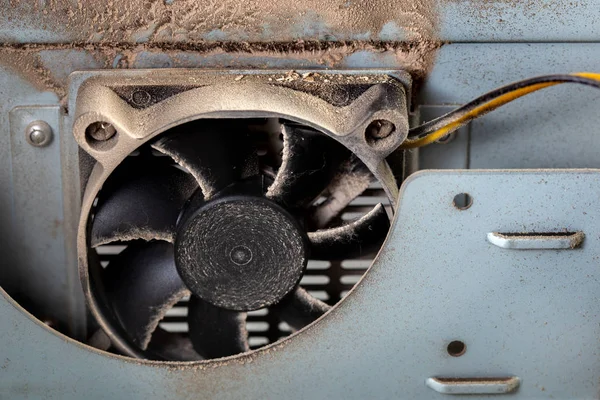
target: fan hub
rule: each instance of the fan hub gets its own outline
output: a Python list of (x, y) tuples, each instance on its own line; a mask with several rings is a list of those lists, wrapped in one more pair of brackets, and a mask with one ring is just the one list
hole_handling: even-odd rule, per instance
[(203, 204), (191, 212), (185, 212), (183, 221), (179, 225), (175, 247), (176, 264), (179, 274), (192, 293), (213, 305), (232, 310), (247, 311), (269, 306), (278, 302), (297, 285), (307, 264), (307, 236), (292, 215), (275, 203), (261, 196), (233, 196), (221, 197)]
[(232, 249), (230, 253), (230, 258), (233, 263), (240, 266), (248, 264), (252, 259), (253, 255), (251, 250), (247, 247), (242, 245), (243, 246), (238, 246)]

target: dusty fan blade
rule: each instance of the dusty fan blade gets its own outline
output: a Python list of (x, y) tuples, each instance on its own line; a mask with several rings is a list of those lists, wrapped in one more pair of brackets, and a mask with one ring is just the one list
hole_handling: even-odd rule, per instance
[(162, 360), (183, 361), (194, 361), (202, 359), (193, 348), (192, 344), (187, 334), (183, 333), (168, 332), (158, 327), (157, 327), (153, 333), (148, 348), (149, 352), (158, 355)]
[(382, 204), (378, 204), (370, 212), (359, 219), (353, 222), (343, 226), (314, 232), (309, 232), (308, 236), (311, 243), (311, 258), (321, 260), (337, 260), (360, 257), (360, 256), (367, 255), (376, 250), (383, 244), (390, 226), (390, 222), (386, 212)]
[(187, 200), (198, 187), (193, 177), (173, 166), (165, 165), (157, 167), (150, 164), (143, 167), (137, 167), (125, 165), (114, 178), (114, 182), (107, 182), (101, 192), (98, 204), (92, 225), (91, 236), (91, 245), (94, 247), (116, 241), (125, 241), (138, 239), (149, 240), (158, 239), (172, 242), (176, 222), (181, 209)]
[(189, 292), (179, 277), (175, 266), (173, 245), (163, 241), (137, 242), (131, 244), (110, 263), (104, 272), (103, 280), (106, 292), (115, 314), (125, 330), (130, 333), (134, 343), (144, 350), (147, 348), (153, 332), (167, 311), (177, 302)]
[(347, 207), (350, 202), (360, 195), (367, 189), (373, 178), (371, 173), (361, 160), (352, 154), (341, 166), (328, 188), (329, 196), (324, 202), (314, 207), (309, 218), (309, 225), (318, 229), (325, 227)]
[(214, 306), (193, 295), (189, 303), (189, 309), (188, 318), (190, 338), (197, 353), (206, 359), (210, 359), (224, 357), (248, 351), (249, 350), (248, 339), (248, 335), (245, 324), (246, 320), (246, 313), (228, 310)]
[(243, 123), (232, 121), (198, 120), (174, 128), (164, 137), (155, 142), (152, 147), (161, 152), (168, 155), (193, 175), (199, 184), (206, 199), (235, 181), (259, 174), (258, 157), (252, 136)]
[(290, 325), (293, 329), (298, 330), (313, 322), (321, 316), (332, 307), (312, 296), (302, 288), (298, 287), (294, 292), (289, 295), (275, 307), (281, 319)]
[(350, 152), (338, 142), (322, 133), (306, 127), (291, 124), (284, 125), (283, 132), (284, 143), (282, 164), (273, 183), (267, 192), (266, 196), (288, 208), (300, 208), (308, 205), (313, 201), (327, 188), (339, 169), (341, 163), (349, 157)]

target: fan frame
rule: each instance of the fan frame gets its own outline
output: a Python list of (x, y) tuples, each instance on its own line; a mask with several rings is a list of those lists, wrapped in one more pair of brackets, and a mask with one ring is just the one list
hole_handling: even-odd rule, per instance
[[(408, 135), (408, 101), (411, 85), (410, 76), (402, 72), (360, 71), (209, 71), (187, 69), (175, 70), (159, 69), (153, 70), (101, 71), (76, 73), (71, 76), (71, 92), (75, 109), (73, 120), (73, 135), (78, 144), (86, 153), (88, 169), (82, 168), (82, 182), (86, 182), (82, 203), (77, 239), (77, 248), (80, 279), (88, 306), (93, 316), (119, 350), (133, 357), (144, 358), (146, 354), (128, 341), (125, 332), (109, 318), (110, 312), (96, 287), (99, 281), (94, 272), (93, 252), (89, 252), (89, 215), (98, 192), (111, 173), (128, 155), (151, 139), (173, 127), (196, 119), (280, 117), (312, 127), (337, 140), (357, 155), (381, 183), (393, 207), (398, 197), (398, 185), (393, 172), (386, 160)], [(380, 119), (391, 121), (396, 129), (390, 136), (374, 143), (367, 138), (365, 131), (371, 122)], [(99, 121), (111, 123), (119, 133), (104, 142), (95, 142), (86, 135), (87, 126)], [(145, 105), (140, 105), (139, 98), (147, 100)], [(307, 81), (301, 77), (313, 77)]]

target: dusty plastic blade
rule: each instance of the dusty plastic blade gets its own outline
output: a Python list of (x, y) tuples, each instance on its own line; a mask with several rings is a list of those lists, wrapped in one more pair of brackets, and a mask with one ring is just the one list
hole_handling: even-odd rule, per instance
[(309, 232), (308, 236), (311, 243), (311, 251), (310, 258), (320, 260), (338, 260), (361, 257), (372, 253), (377, 250), (383, 243), (389, 230), (390, 222), (386, 212), (382, 204), (378, 204), (370, 212), (354, 222), (335, 228), (321, 230), (314, 232)]
[(91, 237), (91, 243), (92, 247), (117, 241), (124, 241), (140, 239), (147, 240), (157, 239), (172, 242), (178, 216), (184, 204), (198, 187), (192, 176), (174, 166), (164, 165), (156, 167), (151, 164), (145, 165), (136, 165), (133, 161), (130, 169), (128, 164), (107, 182), (101, 192), (92, 224)]
[(284, 125), (283, 132), (284, 144), (282, 162), (273, 184), (269, 188), (266, 196), (288, 208), (299, 208), (307, 206), (311, 203), (327, 188), (339, 169), (341, 163), (350, 156), (350, 151), (330, 137), (307, 127), (292, 124)]
[(313, 322), (327, 312), (332, 307), (321, 301), (315, 298), (302, 288), (298, 287), (294, 292), (289, 295), (275, 307), (281, 319), (294, 329), (298, 330)]
[(361, 160), (354, 155), (352, 155), (341, 164), (327, 190), (329, 194), (325, 201), (313, 207), (310, 212), (309, 221), (309, 225), (316, 228), (321, 228), (326, 226), (342, 212), (352, 201), (363, 193), (369, 186), (373, 178), (371, 173)]
[(157, 150), (168, 155), (193, 175), (207, 200), (219, 191), (235, 181), (257, 175), (259, 171), (257, 150), (252, 135), (242, 123), (234, 121), (220, 120), (198, 120), (174, 128), (151, 146)]
[(163, 241), (137, 242), (131, 244), (108, 265), (103, 275), (103, 280), (107, 297), (111, 303), (115, 314), (122, 326), (129, 334), (133, 342), (143, 350), (147, 348), (150, 339), (159, 322), (170, 308), (189, 292), (178, 275), (175, 264), (173, 245)]
[(228, 310), (214, 306), (206, 302), (195, 296), (192, 296), (189, 303), (188, 321), (190, 338), (197, 353), (207, 359), (219, 358), (233, 355), (249, 351), (248, 338), (248, 334), (246, 328), (246, 313)]

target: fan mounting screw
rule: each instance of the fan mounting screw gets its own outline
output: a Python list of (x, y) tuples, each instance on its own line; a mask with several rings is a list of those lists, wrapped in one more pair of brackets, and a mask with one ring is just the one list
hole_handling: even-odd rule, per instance
[(114, 136), (117, 132), (115, 127), (111, 124), (107, 122), (102, 121), (98, 121), (91, 124), (87, 127), (86, 131), (86, 135), (92, 139), (96, 141), (104, 141), (108, 140)]
[(387, 120), (373, 120), (369, 125), (367, 129), (367, 133), (369, 137), (376, 140), (385, 138), (391, 135), (395, 130), (395, 125), (391, 122)]
[(52, 141), (53, 135), (52, 129), (49, 124), (43, 121), (34, 121), (27, 126), (26, 131), (26, 139), (28, 143), (34, 146), (39, 147), (43, 147), (48, 145)]

